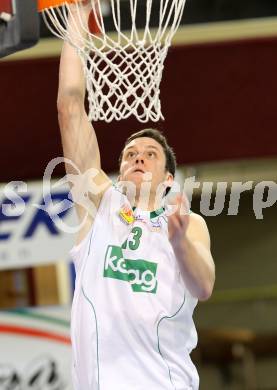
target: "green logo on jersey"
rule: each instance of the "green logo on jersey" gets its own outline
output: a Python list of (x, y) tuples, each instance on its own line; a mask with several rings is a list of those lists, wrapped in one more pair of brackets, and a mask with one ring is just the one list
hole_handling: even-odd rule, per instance
[(141, 292), (156, 293), (157, 289), (157, 281), (156, 276), (157, 268), (157, 264), (152, 262), (140, 259), (134, 260), (124, 259), (122, 249), (119, 247), (110, 245), (108, 246), (105, 258), (104, 277), (107, 277), (121, 280), (130, 283), (131, 287), (134, 292)]

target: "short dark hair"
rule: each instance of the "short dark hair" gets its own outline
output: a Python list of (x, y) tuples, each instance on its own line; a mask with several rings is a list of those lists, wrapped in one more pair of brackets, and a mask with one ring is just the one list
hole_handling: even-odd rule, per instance
[[(151, 128), (147, 129), (144, 129), (132, 134), (130, 137), (128, 137), (126, 141), (123, 149), (119, 157), (119, 167), (121, 164), (123, 156), (123, 152), (126, 146), (135, 139), (139, 138), (144, 137), (152, 138), (162, 146), (165, 155), (166, 161), (165, 170), (172, 174), (173, 177), (175, 177), (176, 167), (177, 166), (175, 153), (174, 152), (172, 148), (168, 145), (166, 137), (162, 134), (162, 132), (156, 129)], [(167, 195), (170, 190), (170, 187), (167, 187), (165, 195)]]

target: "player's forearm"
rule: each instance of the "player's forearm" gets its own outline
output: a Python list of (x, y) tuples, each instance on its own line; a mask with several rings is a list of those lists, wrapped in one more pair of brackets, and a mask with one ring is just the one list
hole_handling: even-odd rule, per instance
[(65, 42), (63, 46), (60, 63), (59, 85), (58, 96), (58, 103), (62, 103), (63, 99), (73, 97), (78, 98), (82, 104), (84, 103), (85, 93), (85, 79), (81, 61), (74, 47), (72, 47), (69, 43)]
[(82, 49), (87, 32), (83, 27), (87, 22), (91, 8), (88, 5), (80, 8), (78, 12), (78, 5), (73, 4), (69, 8), (69, 12), (67, 29), (67, 33), (69, 40), (74, 46), (65, 41), (63, 47), (61, 55), (60, 68), (59, 82), (58, 103), (65, 97), (70, 97), (79, 98), (83, 104), (85, 97), (85, 78), (81, 59), (76, 50), (76, 48)]
[(182, 277), (185, 283), (192, 295), (200, 300), (207, 300), (211, 296), (215, 279), (215, 271), (210, 252), (205, 247), (201, 242), (193, 242), (186, 237), (177, 245), (173, 246), (174, 252), (180, 267)]

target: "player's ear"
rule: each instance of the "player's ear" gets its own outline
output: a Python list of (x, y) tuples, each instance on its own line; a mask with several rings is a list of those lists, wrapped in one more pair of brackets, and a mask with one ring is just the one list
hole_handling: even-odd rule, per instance
[(169, 172), (167, 171), (166, 173), (166, 177), (164, 183), (167, 189), (169, 187), (171, 188), (173, 184), (174, 180), (174, 179), (173, 175)]

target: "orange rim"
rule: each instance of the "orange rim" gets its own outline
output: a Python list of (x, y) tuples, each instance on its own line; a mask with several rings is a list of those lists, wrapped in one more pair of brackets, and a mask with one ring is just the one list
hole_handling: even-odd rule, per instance
[(38, 0), (38, 8), (39, 12), (40, 12), (48, 8), (53, 7), (58, 7), (66, 3), (73, 3), (81, 0)]

